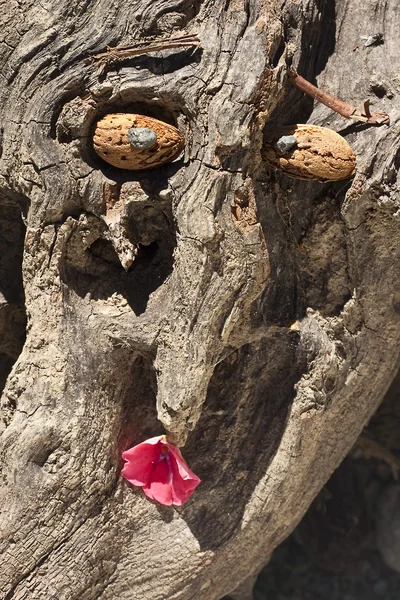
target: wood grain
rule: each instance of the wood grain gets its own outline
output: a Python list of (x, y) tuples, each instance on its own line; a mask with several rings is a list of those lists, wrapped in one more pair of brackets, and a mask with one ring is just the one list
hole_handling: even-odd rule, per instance
[[(398, 25), (400, 7), (397, 0), (273, 1), (78, 0), (6, 1), (1, 3), (2, 42), (0, 46), (1, 202), (24, 208), (26, 231), (22, 269), (27, 317), (26, 341), (9, 374), (2, 395), (0, 522), (0, 598), (7, 600), (38, 599), (121, 600), (215, 600), (232, 591), (264, 564), (274, 547), (290, 533), (328, 477), (344, 457), (383, 396), (399, 365), (399, 136)], [(328, 126), (342, 133), (356, 151), (358, 170), (352, 187), (292, 180), (266, 166), (261, 159), (264, 130), (299, 122)], [(102, 115), (123, 110), (177, 123), (187, 142), (182, 160), (136, 175), (100, 163), (91, 146), (92, 126)], [(120, 479), (121, 450), (165, 430), (184, 447), (186, 461), (203, 482), (186, 506), (178, 510), (154, 505)], [(377, 89), (386, 91), (376, 104), (390, 115), (391, 127), (357, 127), (293, 89), (285, 74), (290, 63), (308, 79), (357, 106)], [(173, 35), (197, 35), (202, 44), (136, 56), (108, 67), (100, 78), (93, 56), (107, 51), (107, 46), (130, 45)], [(384, 45), (354, 49), (359, 36), (384, 31)], [(125, 214), (107, 221), (106, 188), (112, 188), (113, 208), (120, 202)], [(0, 272), (0, 285), (18, 273), (15, 266), (11, 273)], [(120, 260), (129, 251), (132, 265), (124, 270)]]

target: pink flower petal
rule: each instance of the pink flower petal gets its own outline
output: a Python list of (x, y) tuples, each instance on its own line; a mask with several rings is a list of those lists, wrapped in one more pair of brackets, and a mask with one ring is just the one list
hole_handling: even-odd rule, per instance
[(157, 438), (152, 438), (135, 446), (128, 450), (122, 453), (122, 458), (127, 461), (123, 468), (121, 473), (124, 478), (134, 485), (141, 486), (145, 485), (148, 482), (154, 467), (154, 462), (158, 460), (159, 454), (159, 446), (160, 436)]
[(152, 473), (150, 482), (142, 488), (144, 493), (150, 498), (164, 505), (170, 505), (173, 503), (171, 486), (171, 475), (172, 477), (168, 456), (160, 461), (158, 465), (156, 465)]
[(169, 449), (175, 459), (179, 474), (182, 479), (196, 482), (193, 487), (196, 487), (201, 481), (191, 470), (183, 458), (179, 448), (171, 444), (168, 444)]
[(179, 506), (184, 504), (193, 493), (195, 489), (200, 482), (199, 478), (195, 476), (197, 480), (185, 480), (181, 478), (176, 461), (171, 461), (172, 478), (171, 491), (172, 499), (172, 503)]
[(134, 485), (141, 486), (148, 497), (165, 505), (181, 505), (185, 503), (200, 482), (199, 478), (192, 472), (184, 460), (179, 449), (165, 440), (165, 436), (157, 436), (133, 447), (122, 454), (123, 459), (127, 461), (122, 470), (122, 476)]

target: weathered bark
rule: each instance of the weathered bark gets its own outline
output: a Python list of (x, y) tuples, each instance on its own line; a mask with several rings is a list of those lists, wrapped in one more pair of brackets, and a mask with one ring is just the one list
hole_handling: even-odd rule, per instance
[[(400, 10), (397, 0), (289, 0), (137, 1), (3, 0), (1, 4), (2, 40), (0, 51), (2, 146), (0, 215), (11, 259), (0, 259), (0, 330), (8, 333), (0, 345), (0, 382), (12, 366), (2, 394), (1, 481), (1, 598), (9, 599), (216, 599), (237, 588), (265, 562), (272, 549), (293, 529), (324, 482), (340, 462), (389, 387), (399, 365), (399, 193), (398, 26)], [(308, 121), (342, 131), (357, 153), (358, 173), (351, 186), (294, 181), (268, 170), (261, 162), (263, 128)], [(121, 172), (96, 159), (91, 146), (92, 125), (102, 114), (127, 110), (175, 122), (187, 138), (184, 158), (156, 170), (140, 173)], [(184, 447), (185, 459), (204, 482), (181, 510), (155, 505), (120, 479), (120, 451), (164, 429)], [(364, 98), (378, 96), (379, 110), (390, 113), (391, 127), (353, 126), (321, 105), (313, 111), (312, 102), (290, 86), (285, 74), (289, 64), (324, 88), (358, 106)], [(101, 78), (91, 56), (113, 45), (184, 33), (198, 34), (202, 46), (168, 50), (110, 65)], [(383, 45), (363, 48), (358, 36), (383, 31)], [(23, 248), (23, 293), (17, 266), (24, 226), (15, 216), (22, 209), (26, 232)], [(133, 244), (139, 252), (129, 272), (122, 269), (123, 256)], [(119, 202), (126, 207), (121, 228), (108, 209)], [(28, 320), (26, 342), (18, 358), (24, 326), (24, 301)]]

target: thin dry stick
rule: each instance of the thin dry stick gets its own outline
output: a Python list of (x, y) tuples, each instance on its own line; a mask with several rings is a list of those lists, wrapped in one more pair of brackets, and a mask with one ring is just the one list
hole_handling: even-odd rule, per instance
[(389, 116), (385, 113), (371, 113), (369, 109), (369, 101), (364, 101), (362, 110), (358, 109), (354, 106), (321, 90), (316, 87), (301, 76), (293, 69), (288, 70), (289, 79), (295, 87), (345, 117), (353, 120), (374, 125), (390, 124)]
[(166, 49), (175, 48), (186, 46), (200, 46), (200, 41), (196, 35), (188, 35), (182, 37), (153, 40), (130, 45), (111, 47), (107, 47), (107, 51), (96, 55), (92, 58), (97, 61), (100, 61), (100, 66), (98, 71), (98, 75), (102, 74), (106, 66), (111, 63), (124, 60), (151, 52), (161, 51)]

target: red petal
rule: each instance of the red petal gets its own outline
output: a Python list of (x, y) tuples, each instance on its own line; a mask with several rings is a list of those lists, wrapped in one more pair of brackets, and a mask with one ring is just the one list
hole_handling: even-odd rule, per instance
[(176, 463), (179, 475), (183, 480), (187, 480), (188, 482), (192, 481), (196, 482), (193, 489), (201, 482), (200, 478), (193, 473), (183, 458), (181, 453), (179, 449), (171, 444), (168, 444), (169, 449)]
[(170, 505), (173, 503), (171, 487), (172, 473), (171, 475), (169, 456), (166, 456), (166, 458), (162, 459), (152, 472), (150, 481), (143, 488), (144, 493), (150, 498), (164, 505)]
[(121, 473), (124, 478), (128, 480), (132, 485), (143, 486), (149, 481), (154, 465), (153, 463), (158, 460), (160, 449), (159, 443), (162, 436), (158, 436), (150, 439), (133, 447), (122, 453), (122, 458), (127, 461), (123, 468)]
[(192, 472), (184, 460), (179, 448), (167, 442), (164, 436), (157, 436), (133, 447), (122, 454), (123, 459), (127, 461), (122, 471), (122, 476), (134, 485), (142, 486), (144, 492), (148, 497), (165, 505), (181, 505), (185, 503), (200, 482), (199, 478)]
[(193, 477), (189, 477), (186, 471), (186, 479), (182, 478), (179, 465), (175, 458), (176, 457), (171, 457), (172, 485), (172, 500), (174, 505), (183, 505), (192, 494), (197, 486), (200, 482), (199, 478), (193, 474)]

